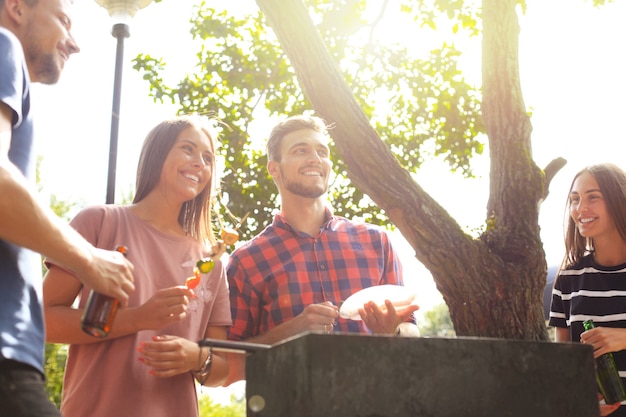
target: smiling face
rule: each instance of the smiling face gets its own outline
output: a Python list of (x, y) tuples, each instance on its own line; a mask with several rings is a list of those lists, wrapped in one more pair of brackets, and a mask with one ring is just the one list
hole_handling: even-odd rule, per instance
[(70, 11), (72, 3), (68, 0), (39, 0), (32, 8), (22, 2), (18, 17), (22, 23), (18, 35), (22, 44), (30, 75), (32, 81), (48, 84), (55, 84), (59, 79), (65, 63), (71, 54), (79, 52), (79, 49), (70, 32), (71, 26)]
[(604, 236), (614, 236), (618, 232), (614, 221), (609, 212), (604, 196), (596, 179), (590, 172), (584, 172), (577, 177), (572, 186), (569, 198), (569, 211), (571, 219), (575, 224), (581, 236), (588, 238), (598, 239)]
[(182, 130), (178, 135), (164, 162), (158, 187), (167, 196), (177, 195), (183, 201), (191, 200), (201, 193), (212, 180), (214, 157), (212, 142), (203, 131), (193, 125)]
[(268, 161), (268, 171), (275, 181), (281, 194), (289, 193), (296, 196), (315, 199), (327, 193), (332, 164), (326, 135), (311, 129), (300, 129), (287, 134), (283, 137), (280, 147), (280, 161)]

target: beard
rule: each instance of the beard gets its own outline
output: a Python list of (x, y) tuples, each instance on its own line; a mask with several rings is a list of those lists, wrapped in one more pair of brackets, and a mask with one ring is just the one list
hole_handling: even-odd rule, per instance
[(34, 53), (31, 57), (31, 62), (33, 66), (33, 71), (38, 82), (49, 85), (57, 83), (60, 79), (61, 71), (53, 54), (40, 54), (36, 55)]
[(55, 84), (59, 81), (62, 70), (62, 65), (56, 51), (53, 52), (47, 51), (43, 45), (41, 30), (39, 30), (35, 24), (31, 22), (28, 26), (28, 30), (30, 34), (26, 38), (23, 43), (23, 48), (29, 71), (32, 74), (31, 81), (50, 85)]
[(291, 193), (298, 196), (308, 198), (317, 198), (325, 194), (328, 190), (328, 180), (322, 185), (318, 184), (310, 185), (305, 185), (296, 181), (290, 181), (286, 179), (281, 168), (281, 180), (284, 188)]

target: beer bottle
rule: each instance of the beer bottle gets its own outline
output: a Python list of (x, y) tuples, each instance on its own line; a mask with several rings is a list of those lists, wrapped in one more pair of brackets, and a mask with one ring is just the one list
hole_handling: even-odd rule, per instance
[[(599, 389), (607, 404), (614, 404), (626, 399), (626, 393), (617, 369), (613, 355), (611, 352), (610, 352), (596, 358), (596, 378)], [(595, 326), (592, 320), (587, 320), (582, 323), (586, 331), (595, 328)]]
[[(119, 305), (119, 301), (115, 298), (91, 290), (83, 314), (81, 321), (81, 327), (83, 331), (90, 335), (101, 338), (107, 336), (111, 329), (113, 321)], [(118, 246), (116, 250), (127, 256), (128, 249), (123, 246)]]

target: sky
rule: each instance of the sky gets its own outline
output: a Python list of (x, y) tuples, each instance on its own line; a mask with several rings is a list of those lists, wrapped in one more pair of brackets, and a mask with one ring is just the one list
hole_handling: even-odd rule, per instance
[[(520, 72), (525, 103), (532, 113), (534, 159), (541, 168), (554, 158), (563, 156), (569, 162), (551, 184), (549, 198), (541, 205), (540, 224), (549, 265), (558, 264), (563, 256), (562, 234), (565, 199), (572, 176), (585, 165), (603, 162), (613, 162), (626, 168), (623, 120), (626, 114), (622, 98), (626, 96), (625, 63), (621, 53), (626, 35), (626, 2), (618, 2), (597, 10), (584, 0), (528, 0), (527, 14), (520, 17)], [(45, 196), (49, 194), (84, 205), (105, 203), (116, 40), (110, 34), (112, 22), (106, 11), (93, 0), (75, 0), (72, 32), (82, 51), (72, 55), (58, 84), (54, 86), (35, 85), (33, 93), (33, 106), (39, 117), (38, 153), (44, 157), (41, 171)], [(196, 0), (165, 0), (140, 10), (130, 22), (130, 36), (125, 42), (117, 173), (117, 201), (133, 189), (136, 165), (142, 141), (149, 130), (163, 119), (174, 116), (176, 109), (171, 105), (154, 103), (148, 95), (148, 85), (132, 67), (131, 59), (141, 52), (162, 58), (168, 63), (164, 75), (166, 83), (174, 84), (188, 72), (192, 72), (198, 45), (191, 39), (189, 20)], [(466, 180), (449, 172), (441, 161), (428, 162), (416, 176), (418, 183), (448, 210), (462, 227), (475, 230), (484, 222), (488, 191), (488, 154), (473, 160), (477, 179)], [(394, 242), (401, 252), (405, 270), (418, 271), (406, 278), (408, 285), (417, 289), (419, 303), (426, 309), (442, 301), (428, 272), (414, 258), (412, 249), (399, 234), (393, 234)], [(480, 84), (480, 42), (467, 49), (464, 72), (470, 80)], [(414, 27), (398, 30), (399, 22), (395, 20), (381, 28), (383, 36), (402, 36)], [(417, 33), (409, 38), (416, 44), (432, 42), (433, 35)], [(238, 0), (232, 4), (247, 10), (257, 8), (254, 0)]]

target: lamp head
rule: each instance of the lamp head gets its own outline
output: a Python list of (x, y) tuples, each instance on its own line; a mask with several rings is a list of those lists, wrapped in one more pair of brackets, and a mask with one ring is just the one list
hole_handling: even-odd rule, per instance
[(140, 9), (147, 7), (153, 0), (95, 0), (99, 5), (105, 8), (113, 19), (115, 23), (127, 23), (136, 13)]

